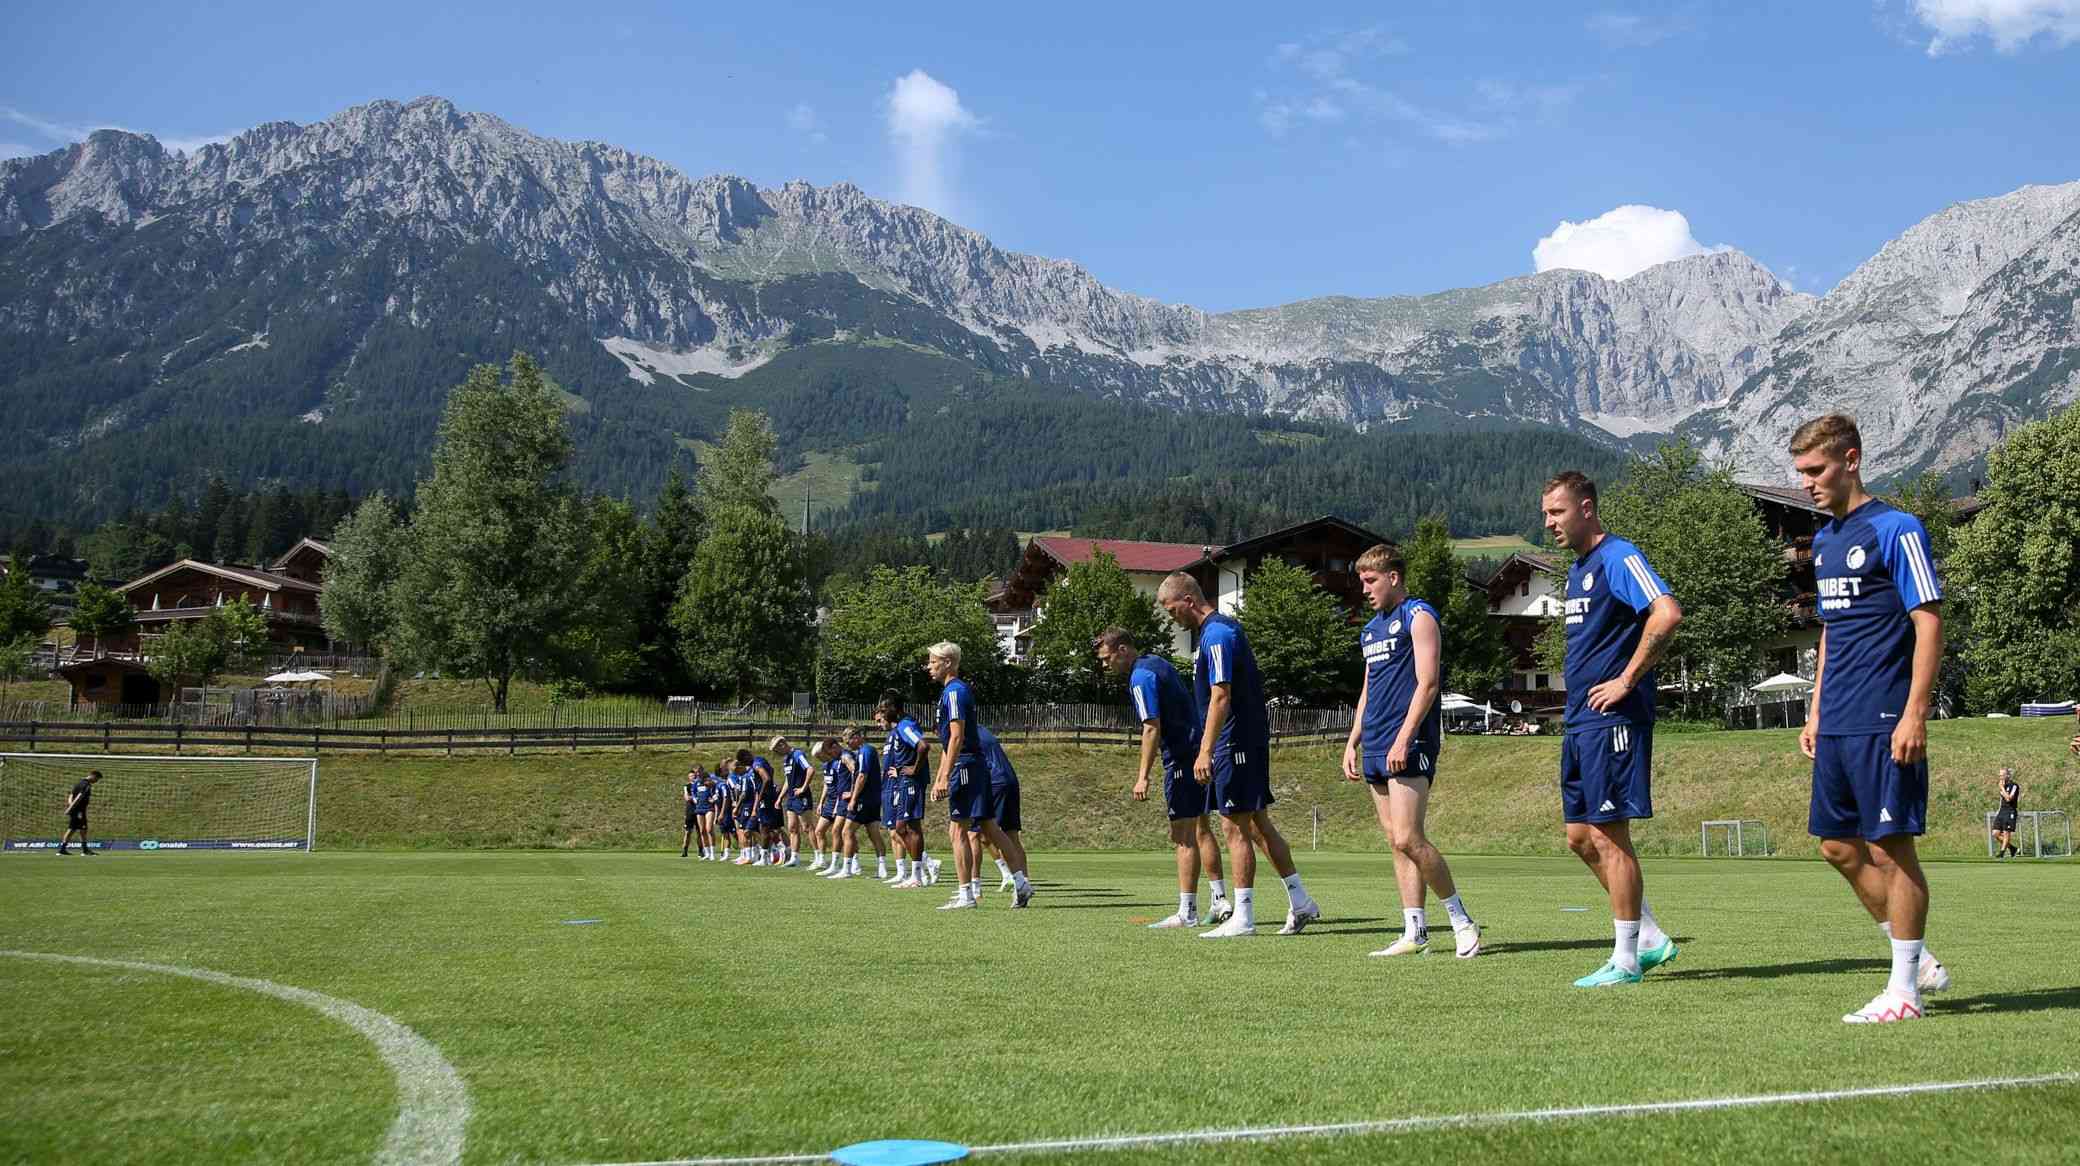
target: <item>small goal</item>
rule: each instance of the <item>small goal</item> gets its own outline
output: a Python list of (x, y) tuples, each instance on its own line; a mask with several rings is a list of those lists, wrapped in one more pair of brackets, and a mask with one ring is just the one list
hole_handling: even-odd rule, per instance
[(0, 852), (56, 850), (67, 829), (65, 806), (75, 784), (97, 769), (103, 776), (92, 788), (86, 833), (95, 850), (172, 851), (199, 850), (310, 850), (314, 844), (317, 772), (316, 759), (180, 757), (0, 752)]
[[(2019, 811), (2013, 836), (2019, 851), (2036, 858), (2070, 857), (2073, 853), (2070, 816), (2060, 809)], [(1995, 853), (1994, 824), (1997, 812), (1987, 812), (1986, 817), (1987, 856), (1993, 857)]]
[(1748, 857), (1767, 856), (1773, 853), (1769, 831), (1765, 823), (1756, 819), (1705, 820), (1701, 826), (1701, 851), (1704, 856)]

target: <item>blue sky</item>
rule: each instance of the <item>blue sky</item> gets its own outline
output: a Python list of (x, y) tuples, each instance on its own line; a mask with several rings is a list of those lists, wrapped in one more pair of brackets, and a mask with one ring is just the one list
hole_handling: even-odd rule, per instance
[(605, 140), (665, 159), (691, 175), (730, 171), (760, 183), (853, 181), (877, 196), (926, 204), (1010, 248), (1077, 260), (1112, 286), (1219, 311), (1315, 296), (1416, 294), (1531, 272), (1542, 239), (1550, 264), (1622, 268), (1703, 245), (1739, 247), (1806, 291), (1824, 291), (1903, 228), (1952, 202), (2080, 176), (2080, 0), (1816, 0), (1727, 4), (1378, 3), (1252, 4), (732, 4), (441, 5), (374, 0), (350, 7), (217, 2), (190, 14), (162, 4), (90, 3), (11, 13), (0, 49), (0, 154), (43, 152), (95, 125), (117, 125), (188, 144), (270, 120), (317, 121), (365, 100), (437, 94), (545, 136)]

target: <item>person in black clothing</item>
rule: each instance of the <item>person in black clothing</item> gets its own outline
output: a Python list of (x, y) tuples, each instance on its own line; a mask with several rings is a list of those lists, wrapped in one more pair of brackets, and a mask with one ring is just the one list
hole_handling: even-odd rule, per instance
[(1997, 858), (2013, 857), (2019, 854), (2019, 848), (2014, 844), (2013, 836), (2018, 823), (2020, 787), (2014, 780), (2012, 768), (2001, 767), (1997, 783), (2000, 800), (1993, 827)]
[(75, 834), (79, 836), (80, 852), (84, 855), (93, 856), (86, 834), (88, 823), (88, 809), (91, 799), (93, 785), (103, 777), (99, 770), (92, 770), (88, 776), (75, 784), (66, 802), (67, 829), (57, 852), (61, 855), (69, 854), (68, 846)]

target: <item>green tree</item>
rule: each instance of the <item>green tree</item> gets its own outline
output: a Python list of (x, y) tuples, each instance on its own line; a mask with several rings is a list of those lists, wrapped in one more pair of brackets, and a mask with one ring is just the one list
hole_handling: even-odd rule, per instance
[(224, 644), (228, 660), (245, 661), (254, 651), (265, 647), (269, 641), (265, 615), (243, 597), (215, 608), (203, 622), (207, 630)]
[(963, 646), (963, 673), (986, 693), (1001, 694), (997, 673), (1004, 668), (996, 627), (983, 604), (984, 590), (980, 585), (943, 582), (926, 566), (874, 567), (862, 583), (839, 582), (830, 595), (831, 610), (820, 635), (817, 669), (817, 691), (824, 700), (865, 701), (873, 699), (890, 688), (914, 700), (928, 695), (928, 682), (922, 668), (927, 646), (946, 640)]
[(1149, 596), (1139, 591), (1113, 555), (1100, 551), (1088, 562), (1073, 565), (1048, 591), (1032, 634), (1032, 652), (1038, 681), (1048, 690), (1070, 700), (1096, 702), (1118, 695), (1122, 683), (1099, 665), (1091, 642), (1110, 625), (1124, 627), (1144, 650), (1161, 651), (1172, 641), (1174, 625)]
[(1412, 596), (1426, 600), (1439, 611), (1442, 636), (1442, 685), (1445, 691), (1460, 691), (1481, 700), (1488, 691), (1500, 685), (1509, 668), (1510, 656), (1498, 621), (1488, 616), (1486, 594), (1473, 588), (1466, 580), (1463, 564), (1454, 553), (1448, 523), (1442, 515), (1431, 515), (1418, 522), (1413, 540), (1404, 553), (1409, 567), (1408, 590)]
[(25, 637), (40, 640), (49, 630), (52, 620), (48, 598), (32, 581), (25, 556), (18, 555), (13, 558), (6, 574), (0, 577), (0, 643), (9, 643)]
[(197, 621), (172, 623), (159, 639), (148, 659), (148, 667), (152, 674), (173, 689), (173, 699), (178, 699), (180, 689), (186, 685), (206, 686), (223, 672), (230, 659), (230, 646), (222, 627), (207, 619)]
[(451, 393), (440, 426), (431, 475), (417, 487), (417, 506), (393, 593), (393, 627), (398, 646), (408, 659), (485, 681), (497, 711), (504, 712), (514, 675), (547, 676), (552, 665), (552, 643), (580, 618), (587, 531), (585, 517), (563, 476), (572, 451), (562, 400), (549, 388), (539, 366), (525, 354), (515, 354), (504, 379), (496, 366), (480, 365)]
[(1247, 580), (1239, 617), (1262, 674), (1268, 699), (1297, 699), (1311, 704), (1355, 700), (1361, 667), (1357, 651), (1359, 629), (1352, 625), (1335, 598), (1316, 585), (1310, 572), (1276, 559), (1266, 559)]
[(92, 637), (95, 651), (97, 657), (106, 638), (129, 632), (134, 626), (134, 611), (126, 596), (119, 592), (89, 581), (81, 585), (75, 593), (75, 605), (70, 624), (76, 637)]
[(1989, 457), (1984, 510), (1958, 532), (1951, 560), (1950, 596), (1963, 598), (1970, 612), (1967, 692), (1968, 706), (1978, 711), (2011, 709), (2025, 701), (2068, 697), (2080, 692), (2080, 404), (2013, 432)]
[(1787, 625), (1786, 578), (1780, 550), (1768, 534), (1749, 497), (1737, 487), (1728, 469), (1706, 467), (1694, 445), (1685, 440), (1663, 443), (1652, 456), (1635, 459), (1628, 477), (1603, 495), (1599, 511), (1606, 528), (1638, 545), (1682, 606), (1685, 617), (1659, 669), (1660, 682), (1682, 684), (1685, 714), (1696, 715), (1701, 703), (1717, 708), (1761, 673), (1763, 645)]
[(135, 521), (124, 520), (105, 523), (81, 539), (79, 549), (95, 576), (129, 581), (173, 562), (175, 546), (173, 541)]
[(336, 530), (331, 545), (332, 553), (324, 568), (324, 589), (320, 597), (321, 620), (328, 635), (336, 641), (361, 646), (381, 656), (390, 637), (396, 605), (392, 593), (402, 563), (405, 531), (393, 501), (379, 490), (367, 498)]
[(35, 670), (30, 663), (38, 644), (33, 637), (24, 636), (8, 641), (0, 641), (0, 699), (4, 699), (8, 688), (13, 682), (31, 677)]
[(710, 515), (733, 506), (765, 514), (777, 514), (777, 504), (770, 493), (778, 474), (773, 461), (778, 443), (765, 414), (756, 410), (732, 409), (723, 439), (704, 457), (699, 478), (699, 508)]
[(634, 631), (639, 670), (657, 690), (682, 694), (690, 677), (678, 652), (670, 620), (672, 608), (698, 547), (705, 520), (697, 500), (677, 466), (673, 467), (644, 528), (640, 568), (642, 591)]
[(800, 554), (799, 539), (774, 512), (735, 504), (709, 513), (708, 528), (685, 575), (670, 617), (690, 678), (711, 690), (742, 699), (751, 695), (778, 696), (809, 676), (813, 644), (813, 603)]
[(585, 505), (589, 531), (579, 585), (580, 606), (573, 621), (553, 639), (553, 674), (590, 687), (618, 687), (628, 685), (639, 664), (637, 631), (646, 591), (643, 569), (645, 530), (630, 504), (613, 499), (592, 498)]
[(1955, 534), (1958, 528), (1955, 499), (1947, 481), (1941, 475), (1930, 472), (1905, 483), (1885, 500), (1897, 508), (1912, 514), (1922, 522), (1929, 537), (1929, 549), (1934, 559), (1939, 563), (1947, 560), (1952, 552)]

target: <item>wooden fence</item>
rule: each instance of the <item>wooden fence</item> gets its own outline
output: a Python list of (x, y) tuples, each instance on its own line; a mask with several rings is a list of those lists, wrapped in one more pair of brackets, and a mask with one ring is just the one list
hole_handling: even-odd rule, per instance
[[(33, 720), (0, 722), (0, 745), (10, 751), (109, 752), (119, 747), (170, 748), (176, 755), (188, 750), (287, 751), (302, 755), (344, 751), (438, 753), (502, 751), (508, 753), (610, 748), (765, 749), (776, 727), (769, 722), (707, 723), (694, 725), (465, 728), (401, 730), (388, 728), (247, 726), (140, 722), (42, 722)], [(995, 734), (1007, 744), (1064, 744), (1076, 746), (1135, 746), (1140, 740), (1139, 727), (1075, 726), (1007, 729)], [(1332, 727), (1272, 732), (1273, 742), (1340, 741), (1348, 728)], [(789, 735), (799, 747), (841, 730), (836, 724), (799, 724), (789, 727)]]

